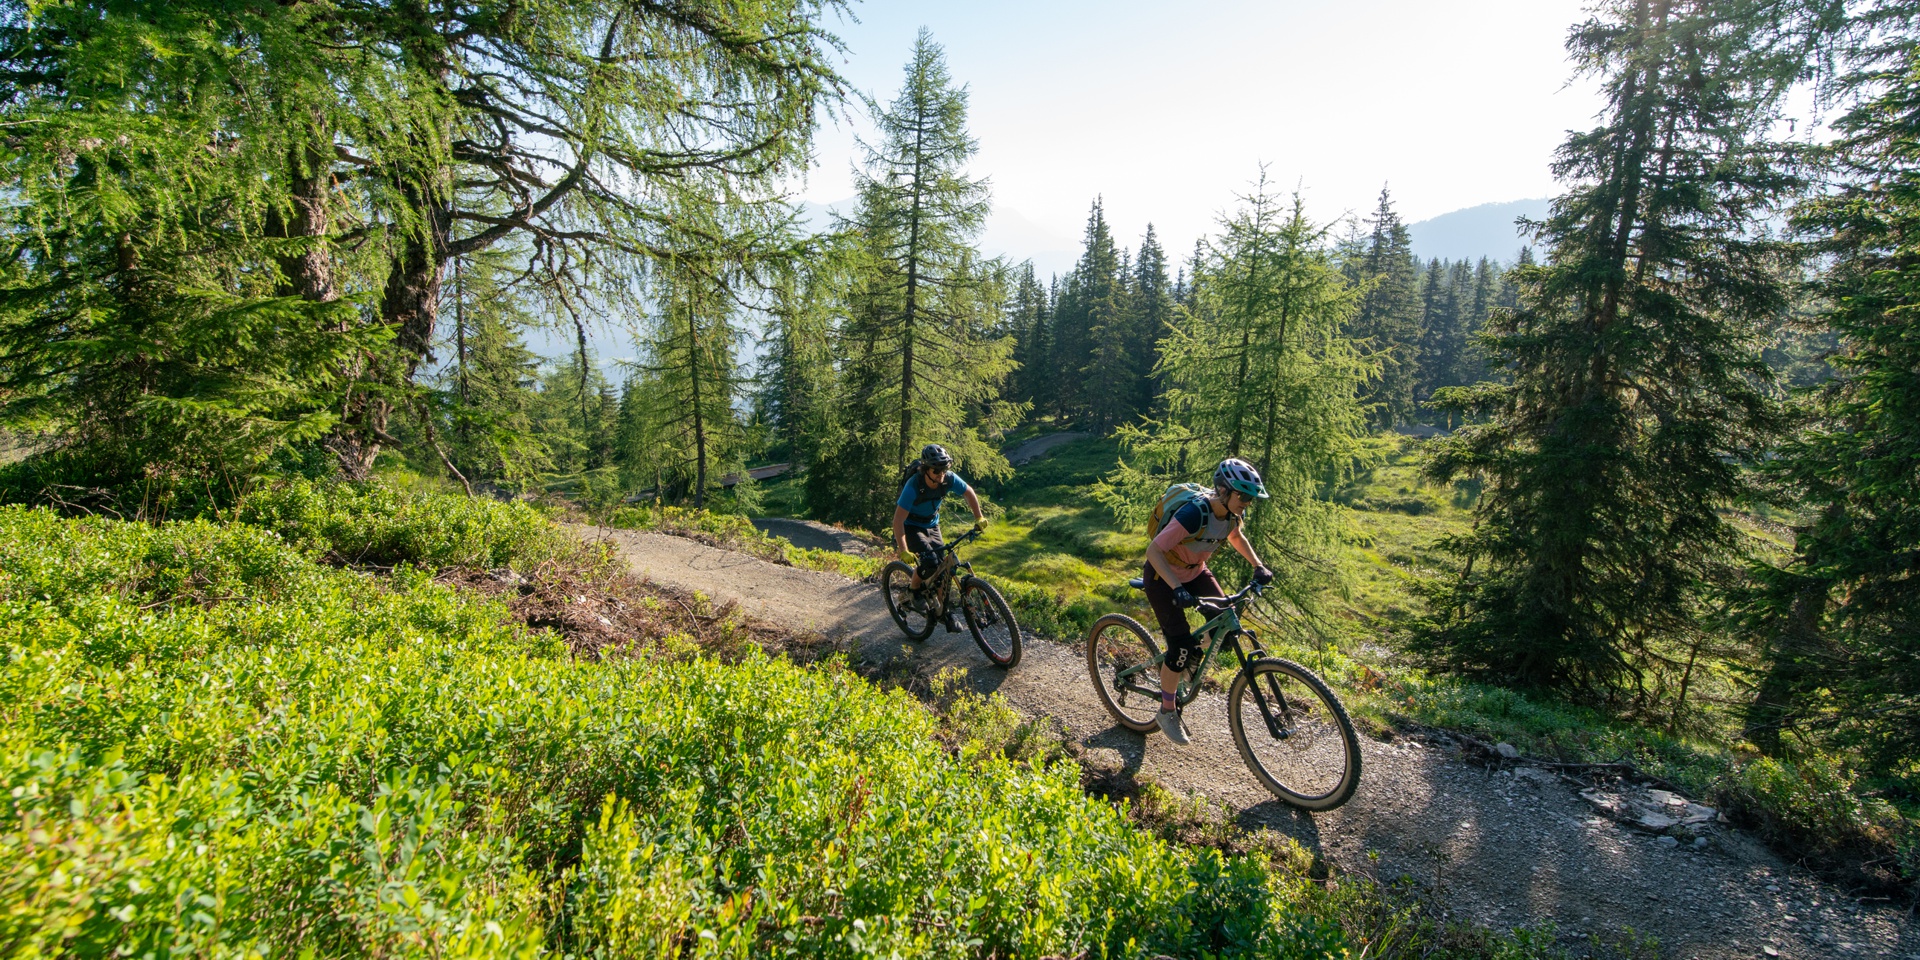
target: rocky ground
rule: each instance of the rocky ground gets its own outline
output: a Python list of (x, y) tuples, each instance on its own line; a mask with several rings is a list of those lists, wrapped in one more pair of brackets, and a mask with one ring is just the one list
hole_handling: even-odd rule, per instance
[(1554, 922), (1565, 941), (1653, 937), (1667, 957), (1920, 958), (1920, 935), (1911, 912), (1857, 900), (1788, 864), (1702, 806), (1630, 783), (1577, 781), (1519, 757), (1505, 758), (1443, 733), (1363, 741), (1363, 780), (1353, 801), (1333, 812), (1306, 815), (1271, 798), (1245, 769), (1227, 730), (1223, 699), (1202, 696), (1186, 713), (1196, 742), (1186, 749), (1115, 726), (1098, 703), (1077, 645), (1029, 638), (1023, 660), (1012, 672), (990, 667), (966, 633), (936, 633), (921, 645), (903, 641), (874, 586), (656, 534), (622, 531), (613, 534), (633, 572), (670, 588), (701, 592), (768, 623), (840, 637), (864, 660), (929, 674), (948, 666), (967, 667), (977, 688), (999, 692), (1028, 715), (1056, 718), (1083, 750), (1083, 759), (1099, 776), (1155, 783), (1225, 805), (1242, 826), (1284, 831), (1343, 870), (1409, 877), (1432, 888), (1455, 915), (1501, 928)]

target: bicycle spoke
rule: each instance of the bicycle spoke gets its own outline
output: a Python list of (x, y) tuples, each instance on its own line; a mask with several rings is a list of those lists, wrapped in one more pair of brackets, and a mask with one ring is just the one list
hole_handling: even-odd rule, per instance
[(969, 577), (963, 581), (961, 588), (961, 608), (976, 643), (993, 663), (1009, 668), (1018, 663), (1021, 651), (1020, 628), (998, 591), (984, 581)]
[(1154, 665), (1162, 658), (1157, 644), (1138, 623), (1123, 615), (1111, 615), (1100, 619), (1089, 634), (1087, 652), (1089, 674), (1103, 703), (1114, 718), (1129, 729), (1144, 732), (1155, 728), (1155, 716), (1159, 707), (1158, 672)]
[(1351, 725), (1329, 691), (1308, 682), (1303, 667), (1299, 676), (1272, 660), (1254, 663), (1234, 684), (1229, 709), (1235, 735), (1247, 763), (1281, 798), (1315, 809), (1325, 809), (1345, 801), (1357, 781), (1359, 757), (1357, 743)]

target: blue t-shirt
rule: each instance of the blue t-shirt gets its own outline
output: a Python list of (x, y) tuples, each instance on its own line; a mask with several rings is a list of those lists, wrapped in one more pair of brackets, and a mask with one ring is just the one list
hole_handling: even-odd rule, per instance
[(926, 488), (923, 484), (924, 474), (916, 472), (905, 484), (896, 502), (897, 506), (908, 511), (905, 526), (917, 528), (937, 528), (939, 524), (939, 510), (946, 494), (964, 495), (970, 488), (957, 473), (949, 471), (945, 483), (938, 487)]

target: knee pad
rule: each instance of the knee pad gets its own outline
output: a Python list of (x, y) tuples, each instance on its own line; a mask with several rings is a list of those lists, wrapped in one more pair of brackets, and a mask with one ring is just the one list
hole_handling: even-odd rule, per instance
[(1183, 672), (1188, 669), (1195, 652), (1192, 648), (1183, 646), (1169, 648), (1165, 662), (1166, 666), (1177, 672)]

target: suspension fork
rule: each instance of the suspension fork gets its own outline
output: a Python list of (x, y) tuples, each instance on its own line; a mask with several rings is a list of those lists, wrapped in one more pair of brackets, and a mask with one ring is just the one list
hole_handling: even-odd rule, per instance
[[(1265, 679), (1266, 689), (1262, 690), (1261, 679), (1250, 676), (1248, 686), (1251, 691), (1270, 735), (1277, 739), (1285, 739), (1290, 736), (1293, 723), (1291, 709), (1273, 677), (1270, 673)], [(1228, 643), (1238, 659), (1242, 672), (1246, 673), (1254, 658), (1264, 656), (1265, 652), (1260, 646), (1256, 636), (1250, 631), (1245, 631), (1251, 651), (1243, 651), (1238, 633), (1228, 639)], [(1280, 716), (1276, 717), (1272, 702), (1277, 702)]]

